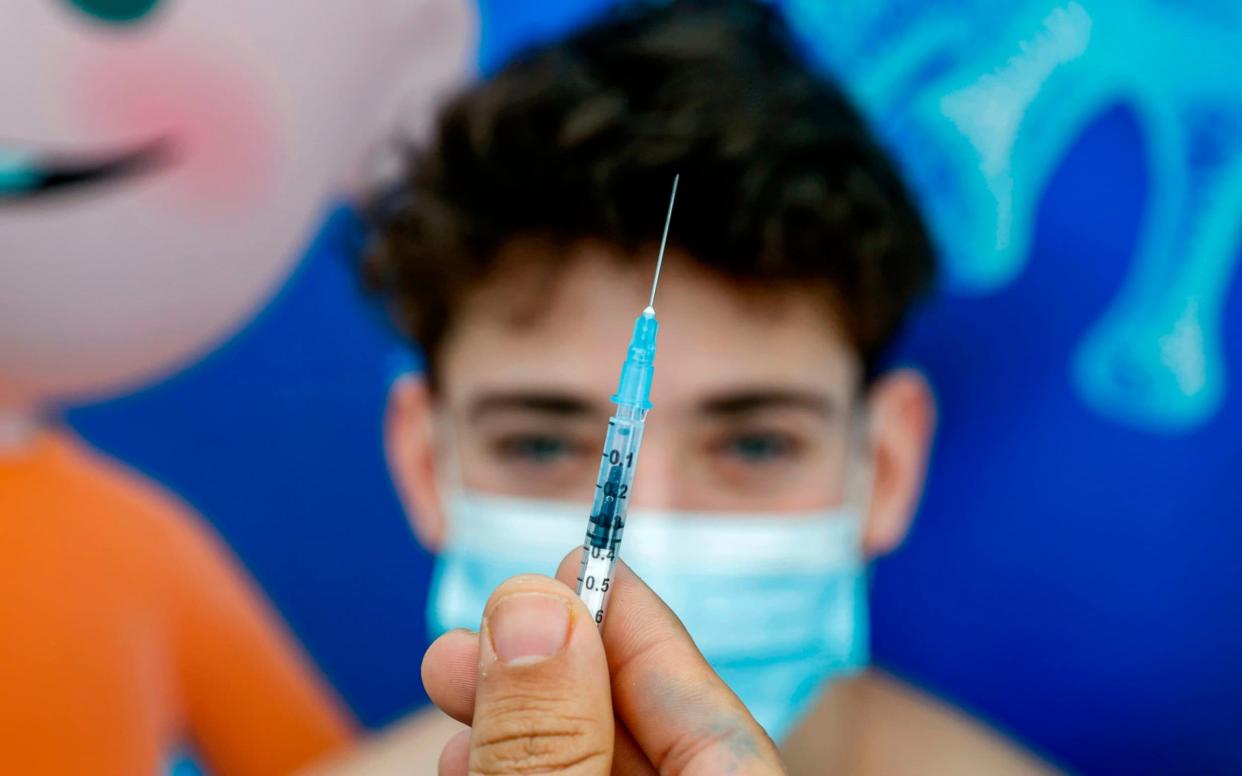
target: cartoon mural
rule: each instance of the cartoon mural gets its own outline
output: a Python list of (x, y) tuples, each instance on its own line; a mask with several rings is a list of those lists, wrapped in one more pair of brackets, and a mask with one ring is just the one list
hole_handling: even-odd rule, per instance
[(352, 723), (220, 544), (188, 508), (150, 482), (91, 451), (58, 427), (62, 404), (127, 392), (192, 363), (237, 330), (291, 273), (319, 215), (349, 183), (346, 175), (380, 165), (387, 143), (416, 133), (434, 98), (468, 70), (475, 26), (473, 8), (455, 0), (280, 2), (137, 0), (19, 0), (0, 7), (0, 403), (0, 516), (7, 540), (0, 546), (0, 630), (9, 635), (0, 646), (0, 771), (150, 773), (192, 738), (206, 762), (224, 772), (283, 772), (345, 741)]
[(1113, 0), (1030, 1), (1008, 4), (1005, 9), (965, 2), (819, 3), (790, 0), (784, 4), (804, 30), (811, 50), (850, 81), (857, 95), (902, 156), (912, 183), (927, 206), (955, 292), (983, 295), (1008, 285), (1027, 263), (1037, 203), (1049, 176), (1090, 121), (1117, 103), (1134, 109), (1144, 130), (1152, 179), (1149, 211), (1125, 287), (1081, 343), (1071, 368), (1081, 396), (1096, 412), (1139, 427), (1174, 432), (1204, 423), (1220, 408), (1225, 378), (1221, 349), (1222, 306), (1242, 239), (1242, 143), (1242, 95), (1236, 76), (1242, 42), (1242, 13), (1231, 3), (1118, 2)]

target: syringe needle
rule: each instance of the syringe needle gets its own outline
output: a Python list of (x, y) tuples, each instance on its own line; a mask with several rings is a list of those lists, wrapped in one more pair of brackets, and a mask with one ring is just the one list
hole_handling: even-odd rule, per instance
[(655, 296), (665, 251), (671, 220), (679, 179), (679, 174), (675, 174), (661, 242), (659, 250), (656, 269), (651, 290), (648, 308), (654, 313), (654, 300)]
[(602, 625), (616, 559), (620, 547), (646, 415), (652, 405), (649, 399), (654, 367), (658, 321), (655, 316), (653, 304), (663, 260), (679, 178), (679, 174), (674, 179), (648, 307), (636, 318), (617, 388), (612, 400), (617, 406), (617, 411), (609, 421), (579, 571), (577, 593), (592, 613), (596, 623)]

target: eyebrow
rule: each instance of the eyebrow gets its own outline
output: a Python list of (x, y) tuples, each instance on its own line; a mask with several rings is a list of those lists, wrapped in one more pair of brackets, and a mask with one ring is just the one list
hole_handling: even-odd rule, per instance
[(831, 418), (838, 412), (835, 403), (829, 396), (811, 391), (783, 388), (755, 388), (728, 392), (709, 397), (699, 402), (697, 409), (698, 414), (710, 416), (734, 416), (772, 409), (798, 409), (811, 411), (825, 418)]
[(483, 394), (471, 401), (467, 411), (467, 417), (473, 422), (486, 415), (508, 412), (530, 412), (571, 419), (599, 417), (605, 413), (598, 404), (584, 399), (576, 395), (553, 390), (520, 390), (516, 391), (500, 391)]

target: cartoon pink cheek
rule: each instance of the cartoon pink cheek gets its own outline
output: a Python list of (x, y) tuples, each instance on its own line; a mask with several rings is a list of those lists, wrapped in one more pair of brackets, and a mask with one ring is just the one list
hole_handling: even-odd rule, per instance
[[(85, 143), (93, 137), (109, 144), (101, 152), (130, 151), (137, 147), (157, 142), (165, 153), (148, 175), (163, 177), (157, 202), (190, 208), (197, 213), (237, 214), (274, 192), (277, 162), (276, 112), (264, 97), (263, 71), (240, 69), (238, 60), (221, 60), (225, 50), (195, 57), (190, 51), (101, 49), (84, 58), (71, 74), (69, 95), (83, 123)], [(117, 149), (116, 143), (132, 145)]]

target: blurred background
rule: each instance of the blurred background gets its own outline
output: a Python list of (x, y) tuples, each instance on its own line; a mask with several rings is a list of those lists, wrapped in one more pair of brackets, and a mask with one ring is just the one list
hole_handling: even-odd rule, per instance
[[(992, 724), (1055, 763), (1082, 774), (1242, 773), (1242, 371), (1242, 52), (1242, 4), (1228, 0), (1019, 0), (1003, 4), (954, 0), (780, 1), (814, 62), (843, 81), (900, 161), (932, 224), (944, 262), (944, 283), (892, 358), (925, 369), (936, 389), (940, 419), (928, 489), (913, 532), (903, 548), (876, 564), (872, 602), (875, 662)], [(299, 189), (298, 214), (269, 213), (281, 239), (263, 239), (265, 210), (249, 210), (245, 238), (273, 259), (238, 263), (256, 279), (231, 295), (227, 312), (186, 324), (196, 333), (144, 360), (130, 332), (113, 360), (105, 343), (93, 350), (104, 363), (133, 363), (96, 380), (92, 358), (57, 360), (64, 332), (39, 337), (21, 284), (44, 265), (27, 225), (45, 219), (52, 197), (0, 203), (1, 371), (57, 374), (11, 393), (68, 424), (100, 451), (153, 478), (209, 520), (270, 597), (315, 661), (365, 725), (377, 729), (427, 702), (419, 682), (430, 559), (415, 543), (389, 483), (379, 432), (389, 381), (408, 364), (382, 317), (359, 293), (353, 266), (364, 236), (343, 175), (325, 173)], [(420, 62), (446, 62), (443, 82), (492, 70), (522, 46), (581, 25), (610, 4), (599, 0), (462, 2), (459, 48), (425, 46)], [(29, 120), (29, 68), (12, 68), (0, 85), (0, 191), (23, 185), (21, 154), (5, 142), (44, 138)], [(170, 0), (135, 30), (116, 30), (115, 18), (73, 33), (63, 46), (138, 46), (194, 19)], [(35, 5), (49, 26), (77, 27), (92, 3), (8, 0), (0, 14), (0, 39)], [(291, 122), (318, 118), (288, 107), (272, 124), (297, 139), (297, 162), (335, 168), (339, 135), (308, 142)], [(406, 83), (414, 62), (397, 58), (348, 76)], [(228, 57), (239, 78), (278, 84), (273, 66), (244, 70), (245, 57)], [(175, 309), (144, 309), (139, 332), (177, 318)], [(246, 53), (262, 39), (226, 25), (227, 43)], [(68, 113), (44, 116), (72, 138), (78, 118)], [(94, 267), (128, 260), (121, 252), (102, 252)], [(33, 53), (31, 68), (69, 67)], [(75, 306), (89, 285), (50, 303)], [(92, 92), (64, 96), (89, 104)]]

